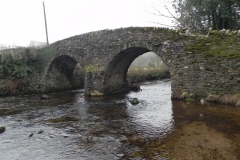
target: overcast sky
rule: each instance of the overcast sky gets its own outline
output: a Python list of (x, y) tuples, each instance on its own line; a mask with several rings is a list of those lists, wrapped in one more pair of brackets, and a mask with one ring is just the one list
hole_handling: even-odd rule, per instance
[[(151, 22), (159, 22), (167, 24), (171, 23), (171, 19), (165, 19), (162, 17), (155, 16), (149, 13), (154, 11), (153, 7), (164, 9), (160, 7), (160, 3), (164, 0), (44, 0), (47, 19), (49, 39), (50, 43), (66, 38), (88, 32), (105, 29), (111, 29), (134, 26), (160, 26)], [(28, 46), (31, 40), (45, 42), (46, 38), (43, 9), (43, 0), (0, 0), (0, 44), (26, 46)]]

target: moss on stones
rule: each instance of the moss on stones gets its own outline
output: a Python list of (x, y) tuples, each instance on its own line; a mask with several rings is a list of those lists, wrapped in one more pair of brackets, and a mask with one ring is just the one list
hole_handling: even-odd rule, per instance
[(193, 98), (186, 98), (185, 101), (190, 102), (194, 102), (196, 100)]
[(139, 100), (136, 98), (132, 98), (128, 101), (133, 105), (135, 105), (139, 103)]
[(93, 97), (99, 97), (104, 96), (102, 95), (104, 94), (97, 90), (94, 90), (94, 91), (86, 93), (85, 94), (86, 96)]
[(188, 92), (184, 92), (180, 95), (180, 99), (184, 99), (189, 97)]
[(212, 34), (209, 36), (204, 38), (202, 37), (189, 37), (189, 40), (188, 45), (185, 46), (185, 52), (188, 53), (201, 53), (205, 55), (205, 57), (221, 57), (229, 59), (235, 59), (239, 61), (240, 61), (239, 50), (240, 52), (240, 36), (235, 34), (229, 35), (222, 34), (218, 33), (219, 34)]

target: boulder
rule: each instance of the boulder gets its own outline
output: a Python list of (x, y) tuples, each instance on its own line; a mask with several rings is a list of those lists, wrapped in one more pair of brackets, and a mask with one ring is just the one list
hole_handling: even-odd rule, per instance
[(129, 84), (129, 90), (132, 91), (137, 92), (141, 91), (140, 85), (138, 84)]

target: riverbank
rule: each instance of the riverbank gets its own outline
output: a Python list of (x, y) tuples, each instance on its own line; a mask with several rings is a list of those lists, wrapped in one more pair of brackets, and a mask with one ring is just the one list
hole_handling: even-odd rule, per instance
[(239, 107), (240, 105), (240, 94), (236, 93), (237, 94), (221, 94), (223, 93), (215, 94), (208, 94), (204, 97), (195, 97), (195, 95), (191, 93), (189, 94), (188, 92), (184, 92), (179, 96), (172, 96), (172, 99), (177, 99), (184, 100), (190, 102), (199, 101), (201, 100), (202, 105), (206, 104), (207, 103), (212, 103), (223, 104), (235, 106)]

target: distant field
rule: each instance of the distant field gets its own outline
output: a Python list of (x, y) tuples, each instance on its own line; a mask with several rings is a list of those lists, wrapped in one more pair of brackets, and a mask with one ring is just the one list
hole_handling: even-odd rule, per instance
[(127, 80), (132, 83), (136, 83), (141, 82), (148, 80), (154, 80), (170, 78), (170, 73), (168, 69), (165, 65), (160, 65), (162, 66), (154, 67), (130, 67), (128, 70), (127, 76)]

